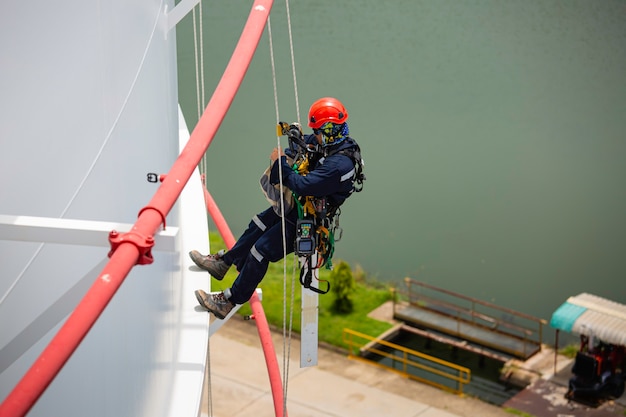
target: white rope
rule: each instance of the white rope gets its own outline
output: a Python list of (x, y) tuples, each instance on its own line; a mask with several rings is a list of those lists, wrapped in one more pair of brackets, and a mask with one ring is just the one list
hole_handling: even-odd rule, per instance
[[(197, 110), (198, 122), (202, 116), (206, 102), (205, 100), (204, 69), (203, 22), (202, 0), (200, 0), (197, 6), (192, 9), (194, 44), (194, 65), (196, 81), (196, 92)], [(207, 380), (207, 390), (206, 394), (207, 400), (207, 410), (208, 416), (213, 416), (213, 411), (211, 371), (210, 339), (210, 335), (207, 344), (206, 363), (205, 372)], [(205, 154), (200, 161), (199, 169), (201, 174), (206, 174), (206, 167)], [(196, 25), (196, 7), (198, 10), (198, 25)], [(210, 325), (210, 314), (207, 325)]]
[[(213, 416), (213, 411), (212, 404), (213, 406), (212, 395), (212, 389), (211, 368), (210, 364), (211, 360), (210, 349), (210, 335), (207, 342), (207, 346), (206, 363), (205, 372), (207, 380), (207, 411), (208, 416)], [(208, 320), (207, 326), (210, 326), (210, 314), (207, 314)]]
[[(196, 83), (197, 116), (199, 121), (203, 113), (206, 102), (205, 100), (204, 69), (204, 58), (203, 35), (202, 1), (200, 1), (197, 6), (192, 9), (193, 30), (194, 38), (194, 64)], [(201, 158), (199, 168), (201, 174), (206, 174), (206, 166), (205, 155)], [(196, 8), (198, 8), (199, 14), (198, 24), (199, 30), (196, 25)]]
[[(288, 375), (287, 368), (288, 358), (286, 354), (287, 349), (285, 345), (287, 341), (287, 322), (286, 317), (287, 281), (286, 274), (287, 264), (286, 255), (287, 257), (285, 231), (286, 233), (285, 215), (282, 173), (282, 165), (279, 158), (277, 159), (279, 174), (280, 200), (281, 223), (283, 252), (283, 343), (283, 411), (282, 415), (286, 415), (286, 389), (288, 382)], [(276, 122), (277, 126), (279, 122), (279, 109), (278, 100), (277, 83), (271, 24), (271, 17), (268, 17), (267, 24), (268, 36), (269, 42), (270, 60), (272, 75), (274, 101)], [(277, 133), (277, 150), (281, 149), (280, 137)]]
[[(296, 264), (298, 260), (294, 253), (294, 260), (292, 270), (291, 300), (290, 307), (289, 330), (289, 342), (287, 351), (285, 355), (286, 359), (286, 373), (283, 396), (284, 400), (284, 410), (286, 410), (287, 395), (288, 387), (287, 379), (289, 371), (289, 361), (291, 349), (291, 335), (293, 323), (293, 319), (295, 292), (295, 277), (297, 272)], [(296, 111), (296, 120), (301, 123), (296, 72), (295, 61), (295, 56), (293, 44), (292, 29), (289, 4), (289, 0), (285, 0), (290, 49), (293, 82)], [(280, 182), (281, 194), (281, 205), (283, 204), (282, 189), (283, 191), (282, 174), (280, 174), (281, 184)], [(284, 273), (286, 277), (286, 260), (284, 266)]]
[[(271, 26), (271, 17), (268, 16), (267, 24), (269, 44), (270, 60), (272, 74), (273, 88), (275, 111), (276, 123), (280, 122), (279, 121), (279, 109), (278, 102), (277, 83), (276, 74), (274, 53), (273, 44), (273, 40)], [(280, 147), (280, 136), (277, 135), (277, 146)], [(282, 177), (280, 179), (282, 182)]]
[(205, 94), (205, 87), (204, 83), (205, 79), (204, 74), (204, 54), (203, 37), (204, 39), (203, 32), (203, 17), (202, 0), (200, 0), (199, 5), (199, 19), (200, 41), (200, 72), (201, 78), (200, 76), (201, 84), (201, 108), (203, 113), (206, 105)]
[(296, 105), (297, 119), (299, 123), (301, 122), (300, 113), (298, 94), (297, 80), (296, 76), (295, 55), (294, 51), (291, 24), (291, 20), (289, 4), (289, 0), (285, 0), (286, 5), (286, 9), (288, 29), (290, 49), (291, 62), (292, 66), (292, 74), (294, 87), (295, 105)]
[[(291, 70), (293, 78), (293, 89), (296, 108), (296, 120), (301, 124), (300, 111), (300, 104), (298, 98), (298, 81), (296, 77), (296, 62), (293, 44), (293, 37), (291, 29), (291, 13), (289, 7), (289, 0), (285, 0), (285, 9), (287, 13), (287, 27), (289, 35), (289, 52), (291, 59)], [(296, 264), (298, 264), (298, 258), (294, 255), (293, 267), (291, 277), (291, 305), (289, 309), (290, 313), (289, 320), (289, 336), (291, 339), (291, 330), (293, 326), (293, 316), (295, 293), (296, 274), (297, 272)], [(291, 343), (289, 343), (289, 348), (286, 356), (288, 361), (291, 354)], [(287, 394), (287, 384), (285, 384), (285, 392), (284, 396), (286, 402)], [(281, 194), (281, 205), (284, 197)], [(282, 193), (283, 188), (281, 183), (281, 192)], [(286, 270), (286, 265), (284, 269)]]
[[(291, 341), (293, 325), (294, 306), (295, 296), (295, 282), (297, 257), (294, 258), (291, 280), (290, 313), (288, 321), (287, 318), (287, 261), (286, 257), (287, 253), (286, 247), (285, 230), (286, 229), (284, 211), (284, 205), (282, 164), (279, 163), (279, 176), (281, 219), (281, 223), (283, 239), (283, 416), (286, 412), (288, 386), (290, 357), (291, 351)], [(268, 32), (270, 52), (276, 120), (277, 125), (279, 122), (279, 111), (276, 72), (270, 19), (268, 17)], [(295, 64), (291, 31), (291, 25), (288, 0), (286, 2), (288, 24), (289, 28), (290, 47), (297, 117), (298, 122), (300, 122), (300, 115), (298, 101), (297, 85), (295, 71)], [(281, 149), (280, 136), (277, 136), (277, 148)], [(287, 320), (289, 324), (287, 333)]]
[(201, 116), (200, 89), (199, 85), (200, 81), (199, 77), (198, 58), (198, 36), (196, 22), (196, 6), (192, 10), (193, 31), (194, 47), (194, 64), (196, 87), (197, 114), (198, 120), (199, 120)]

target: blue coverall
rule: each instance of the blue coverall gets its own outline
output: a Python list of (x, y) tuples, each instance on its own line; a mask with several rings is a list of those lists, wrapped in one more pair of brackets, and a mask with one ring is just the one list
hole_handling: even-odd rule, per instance
[[(239, 273), (230, 290), (230, 301), (236, 304), (242, 304), (248, 301), (266, 273), (270, 262), (280, 261), (284, 255), (281, 219), (271, 207), (253, 217), (247, 228), (232, 248), (224, 254), (223, 259), (228, 265), (235, 265)], [(309, 173), (305, 176), (301, 176), (288, 165), (285, 155), (281, 157), (283, 184), (300, 196), (326, 197), (331, 205), (340, 206), (353, 191), (354, 163), (350, 157), (333, 152), (355, 146), (355, 141), (348, 137), (335, 146), (325, 148), (330, 156), (321, 158), (313, 167), (309, 167)], [(286, 253), (292, 253), (294, 248), (298, 210), (294, 209), (285, 215), (285, 231)], [(269, 182), (279, 184), (279, 174), (278, 163), (273, 163)], [(316, 138), (313, 134), (304, 136), (305, 143), (317, 144)]]

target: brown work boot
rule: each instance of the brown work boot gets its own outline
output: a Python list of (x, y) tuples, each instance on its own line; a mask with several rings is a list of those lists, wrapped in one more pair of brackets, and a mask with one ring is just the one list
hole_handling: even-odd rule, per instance
[(189, 251), (189, 255), (193, 261), (198, 267), (207, 271), (217, 280), (222, 280), (230, 267), (222, 258), (224, 253), (223, 250), (214, 255), (210, 254), (205, 256), (195, 250)]
[(207, 293), (200, 289), (195, 291), (196, 297), (200, 305), (208, 311), (214, 314), (218, 318), (223, 320), (236, 305), (228, 300), (223, 292)]

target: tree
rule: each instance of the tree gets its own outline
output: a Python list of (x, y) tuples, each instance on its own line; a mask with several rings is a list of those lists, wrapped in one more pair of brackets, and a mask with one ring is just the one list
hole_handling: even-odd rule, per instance
[(340, 314), (347, 314), (353, 312), (353, 303), (350, 297), (355, 290), (355, 284), (351, 269), (348, 263), (344, 261), (340, 261), (330, 273), (331, 289), (335, 297), (332, 307), (333, 311)]

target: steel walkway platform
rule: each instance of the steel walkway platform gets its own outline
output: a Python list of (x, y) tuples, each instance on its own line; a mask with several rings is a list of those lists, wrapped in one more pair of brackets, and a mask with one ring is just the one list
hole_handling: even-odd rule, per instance
[[(410, 305), (396, 306), (393, 319), (400, 320), (424, 331), (418, 333), (425, 337), (438, 338), (427, 330), (432, 330), (452, 337), (439, 339), (451, 345), (505, 361), (513, 357), (527, 359), (539, 351), (541, 347), (539, 343), (514, 337), (482, 326), (470, 323)], [(480, 346), (487, 348), (489, 350), (481, 349)]]
[(398, 291), (401, 301), (394, 301), (393, 318), (414, 327), (421, 336), (438, 339), (454, 346), (505, 361), (511, 357), (526, 360), (541, 350), (543, 336), (541, 331), (546, 321), (531, 316), (417, 281), (405, 278), (406, 290)]

